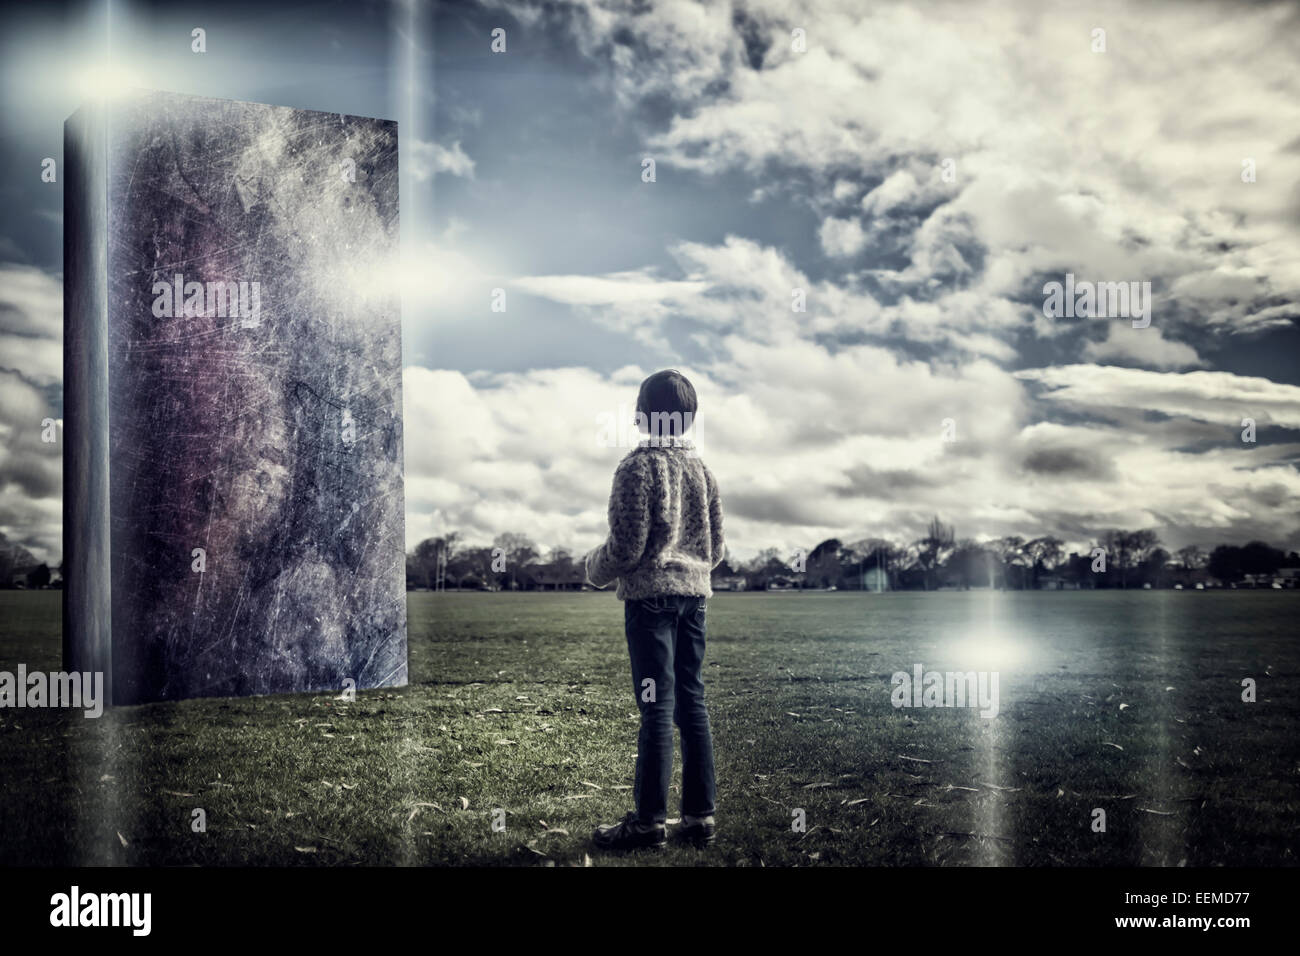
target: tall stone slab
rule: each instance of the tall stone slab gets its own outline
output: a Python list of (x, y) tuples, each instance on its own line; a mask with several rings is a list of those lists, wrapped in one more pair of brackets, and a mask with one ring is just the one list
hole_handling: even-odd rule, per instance
[(397, 685), (407, 682), (400, 327), (397, 127), (392, 121), (147, 91), (109, 102), (86, 105), (65, 123), (65, 668), (104, 671), (114, 704), (217, 695), (224, 696)]

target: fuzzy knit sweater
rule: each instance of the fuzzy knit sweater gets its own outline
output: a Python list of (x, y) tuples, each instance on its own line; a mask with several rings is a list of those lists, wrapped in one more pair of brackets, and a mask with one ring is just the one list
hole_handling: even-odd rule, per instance
[(616, 595), (623, 600), (636, 600), (657, 595), (712, 596), (711, 572), (724, 558), (721, 503), (716, 481), (687, 440), (674, 438), (655, 445), (644, 441), (622, 459), (615, 472), (608, 510), (610, 532), (606, 541), (586, 556), (586, 575), (591, 584), (602, 588), (617, 579)]

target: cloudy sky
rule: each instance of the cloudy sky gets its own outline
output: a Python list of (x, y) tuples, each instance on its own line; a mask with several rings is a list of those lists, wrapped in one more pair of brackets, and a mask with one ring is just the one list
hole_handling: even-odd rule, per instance
[[(579, 551), (600, 540), (611, 471), (624, 450), (603, 440), (602, 421), (627, 418), (641, 377), (661, 366), (683, 369), (700, 393), (699, 443), (721, 486), (733, 552), (810, 547), (827, 536), (917, 538), (935, 513), (967, 537), (1055, 533), (1080, 546), (1105, 527), (1155, 527), (1169, 547), (1261, 538), (1300, 548), (1300, 8), (1295, 4), (1129, 4), (772, 2), (490, 3), (480, 5), (322, 4), (231, 6), (73, 5), (0, 15), (4, 94), (0, 253), (0, 531), (46, 558), (60, 555), (60, 450), (40, 442), (40, 419), (61, 413), (61, 184), (40, 183), (40, 158), (61, 155), (61, 123), (85, 95), (75, 80), (103, 54), (113, 75), (162, 89), (399, 119), (402, 123), (407, 544), (450, 529), (479, 544), (509, 530)], [(1122, 318), (1046, 318), (1043, 285), (1071, 273), (1082, 281), (1151, 283), (1150, 327)], [(190, 53), (189, 30), (207, 29), (209, 53)], [(1256, 421), (1257, 442), (1242, 442), (1243, 417)], [(505, 53), (490, 49), (495, 28), (505, 30)]]

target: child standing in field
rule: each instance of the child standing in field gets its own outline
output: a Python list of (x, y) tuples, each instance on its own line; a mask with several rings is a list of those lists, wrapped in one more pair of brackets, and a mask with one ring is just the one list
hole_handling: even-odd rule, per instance
[(715, 785), (712, 741), (702, 679), (706, 637), (706, 599), (712, 595), (710, 576), (724, 556), (721, 503), (716, 482), (684, 435), (696, 415), (697, 401), (693, 385), (676, 369), (654, 373), (641, 384), (637, 405), (637, 424), (648, 436), (617, 465), (608, 509), (609, 537), (586, 557), (587, 580), (599, 588), (617, 580), (617, 596), (625, 602), (625, 627), (635, 694), (641, 716), (634, 783), (635, 809), (618, 823), (597, 828), (592, 837), (599, 848), (665, 847), (668, 794), (673, 760), (673, 722), (680, 728), (683, 766), (680, 837), (703, 847), (714, 840)]

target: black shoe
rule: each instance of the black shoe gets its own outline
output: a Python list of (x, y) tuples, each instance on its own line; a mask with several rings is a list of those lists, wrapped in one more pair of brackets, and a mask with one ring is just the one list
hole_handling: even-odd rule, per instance
[(700, 848), (706, 848), (714, 842), (716, 835), (715, 823), (712, 816), (688, 819), (684, 816), (677, 832), (679, 838)]
[(667, 845), (666, 825), (662, 824), (646, 824), (639, 821), (634, 812), (629, 812), (618, 824), (597, 827), (593, 833), (593, 840), (597, 848), (608, 850), (624, 850), (644, 848), (661, 849)]

